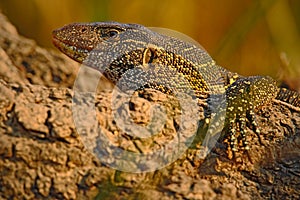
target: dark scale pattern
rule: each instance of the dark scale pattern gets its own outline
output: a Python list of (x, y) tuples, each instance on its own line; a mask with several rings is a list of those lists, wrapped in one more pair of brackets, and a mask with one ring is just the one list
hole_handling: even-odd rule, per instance
[[(176, 38), (171, 37), (154, 32), (140, 25), (134, 24), (122, 24), (115, 22), (99, 22), (95, 23), (71, 24), (53, 31), (53, 42), (56, 47), (71, 58), (79, 62), (96, 69), (105, 74), (106, 77), (123, 89), (135, 89), (146, 87), (154, 88), (166, 93), (187, 92), (194, 94), (199, 98), (205, 94), (210, 96), (208, 102), (214, 102), (209, 116), (216, 116), (214, 112), (226, 113), (226, 132), (230, 134), (231, 148), (234, 151), (238, 150), (238, 141), (242, 141), (244, 147), (247, 151), (249, 148), (246, 138), (246, 123), (249, 121), (255, 133), (259, 134), (259, 129), (255, 119), (255, 111), (261, 107), (266, 105), (272, 101), (279, 101), (300, 111), (300, 94), (282, 89), (279, 92), (275, 81), (269, 77), (263, 77), (257, 76), (244, 78), (221, 67), (215, 64), (214, 60), (202, 49), (194, 45)], [(225, 117), (211, 119), (217, 121), (210, 132), (207, 134), (215, 134), (214, 131), (218, 131), (221, 124), (218, 120)], [(221, 107), (222, 100), (218, 101), (218, 97), (226, 96), (225, 108)], [(212, 108), (216, 105), (216, 109)]]

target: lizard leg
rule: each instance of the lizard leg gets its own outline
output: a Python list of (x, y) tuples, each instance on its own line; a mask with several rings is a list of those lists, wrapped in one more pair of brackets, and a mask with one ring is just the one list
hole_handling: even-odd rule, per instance
[(226, 118), (229, 123), (230, 143), (232, 151), (238, 151), (238, 134), (241, 137), (244, 149), (250, 150), (247, 139), (246, 124), (247, 120), (251, 123), (253, 131), (257, 134), (260, 142), (261, 142), (260, 136), (260, 132), (256, 121), (255, 114), (255, 110), (256, 110), (272, 101), (276, 97), (278, 90), (277, 86), (275, 81), (269, 77), (253, 76), (255, 77), (251, 77), (243, 78), (239, 79), (229, 86), (226, 91), (227, 109)]

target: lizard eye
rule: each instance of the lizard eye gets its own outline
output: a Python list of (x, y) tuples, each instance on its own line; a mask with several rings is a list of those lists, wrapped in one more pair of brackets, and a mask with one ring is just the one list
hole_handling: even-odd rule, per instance
[(108, 32), (109, 37), (113, 38), (111, 37), (115, 37), (120, 33), (116, 30), (112, 30)]

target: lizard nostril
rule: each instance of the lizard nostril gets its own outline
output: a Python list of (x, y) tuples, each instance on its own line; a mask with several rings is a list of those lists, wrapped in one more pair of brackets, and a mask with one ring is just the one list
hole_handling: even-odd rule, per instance
[(88, 30), (86, 28), (82, 28), (81, 31), (83, 33), (84, 33)]

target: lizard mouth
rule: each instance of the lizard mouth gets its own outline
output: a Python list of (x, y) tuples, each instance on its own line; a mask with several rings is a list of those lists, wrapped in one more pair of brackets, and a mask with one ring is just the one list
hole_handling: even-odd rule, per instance
[(63, 53), (67, 55), (69, 57), (80, 63), (84, 63), (83, 62), (88, 55), (90, 51), (86, 49), (78, 47), (75, 46), (70, 44), (66, 41), (64, 41), (59, 38), (53, 32), (52, 37), (52, 42), (54, 45), (56, 47)]

